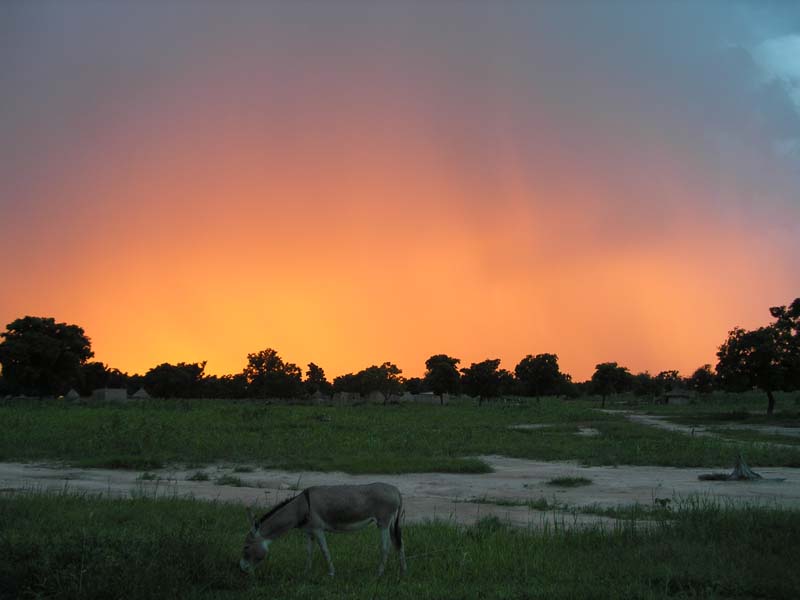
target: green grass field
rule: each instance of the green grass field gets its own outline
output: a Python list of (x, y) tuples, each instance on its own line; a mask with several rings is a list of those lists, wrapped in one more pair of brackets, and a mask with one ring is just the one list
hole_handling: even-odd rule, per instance
[[(126, 405), (72, 406), (53, 401), (0, 406), (0, 460), (62, 460), (78, 466), (150, 470), (166, 464), (197, 466), (221, 460), (284, 469), (340, 470), (353, 473), (449, 472), (485, 472), (488, 466), (474, 457), (486, 454), (545, 460), (576, 460), (588, 465), (640, 465), (728, 467), (739, 449), (753, 466), (800, 466), (800, 448), (770, 448), (745, 441), (736, 445), (708, 438), (686, 436), (628, 422), (621, 416), (599, 412), (595, 402), (546, 399), (515, 404), (431, 406), (425, 405), (329, 407), (274, 405), (253, 402), (189, 401), (148, 401)], [(579, 426), (597, 428), (601, 435), (594, 437), (577, 436)], [(517, 424), (546, 424), (540, 429), (511, 429)], [(680, 407), (683, 413), (703, 407)]]
[(796, 559), (800, 554), (800, 512), (758, 508), (727, 508), (701, 502), (689, 503), (670, 511), (670, 518), (657, 519), (654, 526), (643, 530), (624, 523), (613, 531), (552, 529), (540, 532), (508, 528), (496, 519), (487, 519), (470, 528), (432, 522), (403, 528), (410, 571), (401, 580), (395, 554), (391, 555), (386, 577), (377, 579), (378, 532), (374, 529), (328, 537), (338, 576), (329, 580), (318, 549), (311, 575), (304, 575), (305, 541), (297, 531), (274, 543), (268, 561), (250, 578), (236, 569), (246, 526), (242, 507), (218, 503), (139, 496), (129, 500), (112, 500), (96, 496), (60, 494), (8, 493), (0, 495), (0, 598), (32, 597), (73, 598), (481, 598), (797, 598), (800, 582)]

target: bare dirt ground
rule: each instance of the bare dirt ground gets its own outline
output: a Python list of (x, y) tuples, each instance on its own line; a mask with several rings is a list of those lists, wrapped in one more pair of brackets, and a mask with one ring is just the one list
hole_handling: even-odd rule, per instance
[[(173, 495), (267, 506), (296, 493), (297, 489), (315, 485), (383, 481), (396, 485), (403, 494), (407, 520), (412, 523), (438, 518), (468, 524), (484, 516), (494, 515), (513, 524), (538, 528), (549, 526), (577, 527), (596, 524), (611, 526), (615, 521), (607, 517), (556, 510), (540, 511), (524, 506), (504, 506), (486, 501), (524, 502), (542, 499), (574, 509), (595, 505), (610, 507), (637, 503), (652, 506), (657, 498), (679, 499), (697, 494), (722, 501), (745, 502), (800, 508), (800, 468), (754, 468), (766, 478), (786, 478), (782, 481), (733, 482), (699, 481), (698, 475), (710, 469), (630, 466), (608, 467), (583, 467), (571, 462), (543, 462), (495, 456), (483, 456), (495, 472), (487, 474), (462, 474), (428, 473), (392, 475), (352, 475), (336, 472), (296, 472), (256, 469), (250, 472), (234, 472), (235, 465), (221, 464), (200, 469), (210, 477), (209, 481), (188, 481), (199, 469), (170, 468), (152, 471), (160, 480), (140, 480), (140, 472), (117, 470), (79, 469), (51, 463), (0, 463), (0, 491), (29, 489), (82, 491), (125, 497), (136, 491), (157, 495)], [(547, 483), (551, 478), (564, 477), (586, 477), (592, 484), (573, 488), (556, 487)], [(252, 488), (217, 485), (215, 480), (224, 475), (234, 475)]]

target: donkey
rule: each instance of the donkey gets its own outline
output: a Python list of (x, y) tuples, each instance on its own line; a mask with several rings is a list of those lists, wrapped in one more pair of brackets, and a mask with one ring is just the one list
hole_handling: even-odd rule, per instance
[(390, 539), (399, 554), (402, 573), (407, 570), (400, 525), (402, 509), (402, 496), (397, 488), (384, 482), (364, 485), (314, 486), (306, 489), (301, 493), (278, 504), (259, 519), (253, 519), (252, 514), (248, 514), (248, 520), (251, 528), (246, 537), (239, 565), (242, 571), (251, 574), (259, 563), (264, 560), (273, 541), (295, 528), (303, 530), (307, 537), (306, 574), (311, 570), (313, 543), (315, 539), (327, 562), (329, 575), (334, 577), (335, 571), (325, 537), (325, 532), (345, 532), (357, 530), (375, 522), (381, 531), (381, 559), (377, 576), (383, 575), (389, 551)]

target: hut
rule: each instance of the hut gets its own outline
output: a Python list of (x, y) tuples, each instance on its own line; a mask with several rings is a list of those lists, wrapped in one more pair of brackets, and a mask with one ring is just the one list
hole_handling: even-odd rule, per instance
[(92, 394), (92, 400), (99, 402), (124, 402), (128, 400), (127, 390), (124, 388), (100, 388), (94, 390)]
[(693, 399), (693, 395), (690, 391), (683, 389), (673, 389), (668, 391), (664, 395), (664, 403), (677, 405), (688, 404)]
[(80, 396), (78, 392), (73, 388), (72, 388), (65, 394), (64, 399), (70, 401), (75, 401), (80, 399)]
[(142, 387), (140, 387), (131, 397), (131, 398), (136, 399), (150, 399), (151, 397), (149, 393)]

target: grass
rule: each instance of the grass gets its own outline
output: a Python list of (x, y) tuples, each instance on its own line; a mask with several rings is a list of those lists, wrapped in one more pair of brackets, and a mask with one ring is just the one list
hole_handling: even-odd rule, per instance
[(593, 482), (589, 479), (584, 477), (578, 477), (564, 476), (551, 479), (547, 483), (547, 485), (562, 487), (576, 487), (589, 485)]
[(150, 472), (145, 472), (141, 473), (137, 478), (137, 480), (150, 481), (159, 480), (160, 478), (157, 474)]
[(311, 575), (304, 577), (305, 539), (295, 532), (273, 543), (269, 559), (251, 578), (240, 573), (236, 566), (245, 532), (241, 506), (138, 495), (129, 500), (115, 500), (89, 495), (14, 493), (0, 495), (0, 597), (119, 598), (136, 599), (173, 597), (201, 599), (320, 598), (629, 598), (796, 598), (800, 580), (795, 558), (800, 554), (800, 512), (761, 507), (735, 508), (700, 502), (674, 508), (669, 519), (656, 520), (651, 528), (622, 525), (613, 529), (569, 530), (554, 527), (540, 532), (509, 528), (498, 518), (486, 518), (469, 528), (438, 522), (407, 526), (403, 529), (410, 572), (399, 581), (396, 556), (391, 555), (386, 577), (377, 580), (378, 536), (373, 527), (353, 534), (329, 535), (328, 542), (338, 575), (328, 579), (318, 549)]
[(210, 476), (206, 473), (202, 471), (198, 471), (194, 473), (194, 474), (187, 478), (187, 480), (192, 481), (210, 481)]
[[(587, 465), (641, 465), (715, 467), (729, 466), (740, 450), (754, 466), (800, 466), (800, 448), (769, 448), (747, 442), (732, 444), (705, 437), (691, 437), (629, 422), (623, 416), (596, 411), (597, 402), (544, 399), (510, 404), (432, 406), (422, 405), (335, 407), (272, 405), (257, 402), (179, 401), (150, 400), (123, 405), (69, 406), (55, 402), (26, 401), (0, 407), (0, 460), (60, 460), (77, 466), (130, 469), (149, 472), (168, 464), (209, 464), (219, 461), (253, 464), (268, 468), (375, 473), (431, 472), (482, 473), (490, 469), (478, 456), (489, 454), (540, 460), (574, 460)], [(595, 437), (576, 436), (579, 426), (596, 428), (602, 434)], [(545, 423), (545, 428), (531, 430), (509, 429), (512, 424)]]
[(519, 499), (497, 498), (485, 496), (475, 497), (459, 502), (464, 502), (476, 504), (489, 504), (497, 506), (518, 507), (527, 507), (533, 510), (543, 511), (564, 510), (568, 510), (568, 506), (553, 499), (552, 501), (542, 496), (537, 499)]

